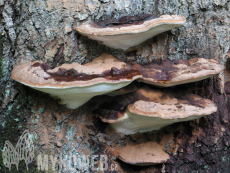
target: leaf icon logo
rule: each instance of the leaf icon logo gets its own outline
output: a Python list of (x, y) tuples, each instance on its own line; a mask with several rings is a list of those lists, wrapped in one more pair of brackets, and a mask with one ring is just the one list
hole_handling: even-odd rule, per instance
[(32, 139), (29, 136), (29, 131), (27, 130), (25, 130), (22, 135), (21, 135), (19, 140), (17, 143), (15, 149), (13, 146), (8, 140), (6, 141), (5, 142), (3, 150), (3, 155), (2, 153), (3, 161), (4, 165), (11, 170), (11, 165), (14, 164), (16, 165), (17, 171), (18, 169), (18, 165), (21, 160), (24, 160), (26, 164), (26, 166), (28, 171), (28, 164), (32, 162), (34, 157), (34, 147)]

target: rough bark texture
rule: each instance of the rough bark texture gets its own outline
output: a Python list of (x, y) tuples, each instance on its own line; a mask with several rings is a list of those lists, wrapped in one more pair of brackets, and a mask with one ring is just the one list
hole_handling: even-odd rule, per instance
[[(229, 126), (230, 96), (223, 92), (223, 79), (220, 75), (197, 83), (182, 85), (176, 87), (212, 100), (218, 105), (218, 112), (194, 121), (174, 124), (159, 131), (125, 136), (114, 132), (107, 124), (101, 122), (91, 111), (102, 98), (98, 97), (76, 110), (71, 110), (62, 105), (58, 105), (57, 101), (47, 95), (18, 84), (10, 78), (11, 71), (14, 66), (33, 60), (42, 60), (53, 66), (57, 66), (61, 64), (75, 62), (84, 63), (90, 61), (104, 52), (108, 52), (124, 60), (131, 60), (141, 64), (146, 63), (158, 58), (181, 59), (189, 59), (195, 57), (200, 57), (217, 59), (224, 67), (226, 62), (229, 45), (230, 18), (229, 13), (230, 2), (226, 0), (161, 0), (157, 1), (149, 0), (0, 0), (0, 74), (1, 78), (0, 85), (0, 148), (3, 149), (4, 143), (7, 139), (15, 146), (19, 137), (25, 129), (29, 129), (31, 133), (34, 132), (35, 155), (40, 153), (52, 155), (58, 154), (63, 155), (80, 155), (107, 154), (109, 158), (109, 165), (117, 163), (117, 172), (207, 172), (226, 172), (230, 172), (229, 156), (230, 152), (230, 131)], [(152, 38), (131, 51), (114, 50), (80, 35), (74, 30), (75, 26), (94, 20), (110, 18), (118, 18), (122, 16), (139, 14), (144, 12), (153, 14), (157, 16), (164, 14), (177, 14), (184, 15), (187, 20), (185, 25)], [(128, 143), (140, 143), (150, 141), (162, 142), (165, 138), (164, 148), (170, 155), (170, 159), (167, 163), (148, 167), (137, 167), (129, 165), (115, 159), (114, 149), (124, 146)], [(29, 167), (29, 172), (36, 172), (36, 157)], [(2, 157), (0, 157), (0, 172), (10, 172), (3, 164)], [(55, 169), (61, 172), (70, 172), (67, 160), (66, 167), (60, 169), (57, 165)], [(20, 162), (19, 166), (20, 172), (26, 172), (25, 162)], [(80, 165), (76, 165), (76, 172), (82, 171)], [(17, 172), (15, 165), (13, 165), (11, 172)], [(106, 172), (113, 172), (109, 168)], [(93, 172), (90, 167), (89, 172)]]

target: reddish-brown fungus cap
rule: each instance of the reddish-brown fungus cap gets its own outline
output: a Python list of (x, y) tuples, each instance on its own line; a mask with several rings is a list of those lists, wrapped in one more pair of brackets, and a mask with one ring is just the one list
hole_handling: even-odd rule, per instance
[(193, 94), (176, 91), (170, 91), (166, 89), (162, 90), (154, 90), (146, 87), (138, 89), (135, 93), (129, 94), (122, 96), (117, 96), (110, 99), (99, 108), (97, 112), (102, 120), (102, 121), (107, 122), (118, 132), (125, 134), (133, 134), (139, 132), (144, 132), (148, 131), (157, 130), (165, 126), (176, 122), (185, 121), (196, 119), (206, 115), (208, 115), (217, 111), (217, 107), (211, 100), (205, 99), (197, 95)]
[(62, 66), (51, 69), (49, 66), (42, 62), (31, 62), (24, 64), (18, 66), (13, 69), (12, 74), (12, 78), (17, 81), (23, 84), (58, 97), (62, 99), (64, 104), (71, 108), (76, 108), (86, 102), (91, 98), (96, 95), (104, 94), (123, 87), (127, 85), (136, 79), (142, 77), (140, 71), (132, 69), (132, 65), (129, 65), (119, 60), (113, 56), (108, 54), (103, 54), (96, 58), (90, 63), (85, 64), (81, 65), (77, 63), (67, 64), (63, 64)]
[(108, 27), (102, 27), (98, 25), (93, 22), (89, 24), (81, 25), (75, 28), (79, 33), (86, 36), (91, 39), (100, 41), (104, 44), (112, 48), (125, 50), (131, 47), (135, 46), (156, 35), (172, 29), (176, 27), (181, 26), (186, 21), (185, 17), (178, 15), (163, 15), (159, 17), (158, 18), (146, 20), (138, 23), (121, 25)]
[(142, 72), (143, 78), (139, 81), (154, 85), (164, 87), (168, 87), (181, 84), (188, 83), (189, 83), (202, 80), (210, 77), (221, 72), (222, 70), (222, 66), (216, 61), (212, 59), (196, 58), (192, 58), (194, 59), (186, 60), (162, 60), (161, 64), (155, 63), (153, 63), (142, 66), (139, 66), (139, 70)]
[(153, 165), (157, 164), (164, 163), (170, 158), (168, 154), (162, 150), (165, 148), (159, 144), (155, 142), (148, 142), (144, 143), (135, 145), (128, 145), (121, 149), (117, 151), (118, 153), (118, 158), (124, 162), (129, 164), (141, 166)]

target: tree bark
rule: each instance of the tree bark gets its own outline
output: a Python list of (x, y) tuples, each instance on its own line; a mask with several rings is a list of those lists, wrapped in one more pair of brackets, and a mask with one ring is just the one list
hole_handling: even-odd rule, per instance
[[(160, 0), (156, 1), (150, 0), (0, 0), (0, 78), (0, 146), (3, 150), (4, 142), (8, 139), (15, 147), (20, 135), (25, 129), (29, 129), (33, 138), (36, 152), (34, 160), (29, 166), (29, 172), (37, 170), (37, 155), (43, 153), (50, 155), (78, 155), (107, 155), (109, 158), (108, 165), (117, 164), (116, 172), (198, 172), (230, 172), (229, 154), (230, 150), (229, 110), (230, 106), (229, 95), (224, 92), (224, 73), (200, 82), (178, 86), (176, 88), (191, 92), (214, 101), (218, 107), (218, 112), (193, 121), (174, 124), (158, 131), (132, 135), (122, 135), (117, 133), (106, 124), (101, 122), (90, 110), (97, 101), (96, 97), (75, 111), (58, 104), (58, 101), (42, 93), (21, 85), (10, 78), (13, 67), (22, 63), (35, 60), (42, 60), (53, 66), (58, 66), (64, 63), (70, 63), (74, 62), (85, 63), (90, 61), (104, 52), (108, 52), (123, 60), (131, 60), (141, 64), (147, 63), (154, 59), (162, 58), (177, 59), (187, 59), (198, 57), (217, 59), (224, 68), (228, 57), (229, 45), (230, 18), (229, 11), (230, 3), (226, 0)], [(127, 15), (136, 15), (141, 13), (149, 13), (159, 16), (165, 14), (177, 14), (185, 16), (188, 21), (182, 26), (161, 34), (152, 38), (140, 45), (134, 51), (128, 52), (109, 48), (95, 41), (90, 40), (76, 32), (74, 28), (81, 24), (96, 20), (111, 18), (117, 18)], [(167, 137), (165, 149), (170, 155), (170, 159), (164, 164), (145, 167), (137, 167), (129, 165), (115, 159), (113, 148), (123, 147), (129, 143), (141, 143), (153, 140), (160, 141)], [(66, 167), (61, 168), (56, 165), (55, 171), (68, 172), (71, 165), (64, 158)], [(1, 172), (10, 172), (4, 165), (1, 156), (0, 161)], [(19, 167), (20, 171), (26, 171), (26, 166), (24, 162), (20, 162)], [(75, 168), (76, 172), (82, 171), (79, 164)], [(17, 172), (16, 167), (12, 166), (11, 172)], [(87, 171), (94, 172), (90, 166)], [(108, 169), (105, 173), (113, 170)]]

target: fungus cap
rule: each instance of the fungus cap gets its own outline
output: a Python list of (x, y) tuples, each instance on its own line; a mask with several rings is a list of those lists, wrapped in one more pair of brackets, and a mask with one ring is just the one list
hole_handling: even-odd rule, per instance
[(159, 17), (154, 19), (151, 19), (136, 23), (132, 24), (117, 25), (117, 26), (102, 27), (93, 22), (89, 24), (87, 24), (81, 25), (75, 28), (79, 33), (83, 35), (89, 37), (87, 38), (99, 41), (100, 41), (107, 46), (112, 48), (119, 49), (127, 50), (129, 48), (138, 45), (148, 39), (156, 35), (180, 26), (185, 23), (186, 20), (184, 16), (176, 15), (163, 15)]
[(126, 163), (139, 166), (144, 166), (153, 165), (157, 164), (164, 163), (170, 158), (168, 154), (163, 150), (163, 146), (162, 146), (155, 142), (145, 142), (147, 143), (143, 143), (135, 145), (128, 145), (117, 151), (119, 159)]
[(144, 82), (153, 85), (163, 87), (167, 87), (188, 83), (199, 81), (210, 77), (221, 72), (223, 70), (221, 65), (215, 60), (211, 59), (197, 58), (193, 58), (189, 60), (163, 60), (160, 64), (154, 63), (149, 64), (137, 67), (140, 68), (138, 69), (142, 72), (143, 78), (139, 81)]
[(18, 66), (13, 69), (12, 74), (12, 78), (17, 81), (23, 84), (43, 92), (48, 93), (55, 97), (61, 98), (63, 104), (67, 104), (67, 107), (72, 108), (77, 108), (86, 102), (91, 98), (97, 95), (104, 94), (123, 87), (127, 85), (136, 79), (142, 77), (140, 72), (137, 70), (133, 70), (131, 66), (119, 60), (113, 56), (108, 54), (103, 54), (96, 58), (90, 63), (82, 65), (75, 63), (69, 64), (65, 64), (59, 67), (52, 69), (47, 65), (41, 62), (31, 62), (24, 64)]
[[(114, 104), (118, 101), (120, 101), (116, 104), (120, 104), (119, 108), (115, 106), (104, 105), (104, 108), (98, 111), (100, 117), (102, 121), (110, 124), (117, 132), (125, 134), (133, 134), (139, 132), (145, 132), (159, 129), (163, 127), (176, 122), (187, 121), (199, 118), (203, 116), (208, 115), (217, 111), (217, 107), (211, 100), (205, 99), (197, 95), (193, 94), (180, 93), (179, 91), (175, 92), (170, 91), (166, 90), (162, 91), (158, 90), (154, 90), (146, 87), (138, 90), (134, 93), (123, 96), (111, 98), (111, 103)], [(108, 106), (107, 110), (103, 110), (107, 108)]]

